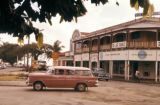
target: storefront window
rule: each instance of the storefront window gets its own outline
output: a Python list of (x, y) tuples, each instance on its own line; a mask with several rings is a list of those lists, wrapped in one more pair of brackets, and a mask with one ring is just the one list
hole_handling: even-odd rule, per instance
[(126, 62), (122, 61), (115, 61), (113, 64), (113, 73), (116, 74), (124, 74), (125, 64), (124, 63)]
[(80, 67), (81, 66), (81, 62), (80, 61), (76, 61), (76, 67)]

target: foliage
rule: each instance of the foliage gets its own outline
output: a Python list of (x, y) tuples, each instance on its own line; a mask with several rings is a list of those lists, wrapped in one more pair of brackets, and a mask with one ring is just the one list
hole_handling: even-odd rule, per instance
[[(38, 37), (39, 31), (37, 28), (33, 27), (32, 22), (33, 21), (37, 22), (35, 21), (39, 20), (41, 22), (46, 22), (47, 19), (48, 23), (52, 25), (51, 18), (56, 16), (58, 13), (61, 17), (60, 22), (65, 21), (72, 21), (73, 19), (77, 20), (77, 17), (82, 16), (87, 12), (86, 8), (84, 7), (83, 0), (0, 0), (0, 33), (3, 33), (14, 34), (12, 35), (18, 37), (23, 40), (23, 37), (26, 35), (30, 35), (31, 33), (35, 33), (35, 36)], [(100, 2), (104, 4), (109, 0), (91, 0), (91, 3), (99, 4)], [(36, 6), (36, 10), (35, 8)]]
[(47, 52), (46, 47), (47, 46), (52, 46), (48, 44), (44, 44), (41, 48), (42, 49), (39, 49), (36, 43), (32, 43), (32, 44), (27, 45), (29, 44), (27, 44), (23, 46), (18, 50), (19, 54), (23, 55), (23, 56), (28, 53), (29, 53), (33, 56), (35, 60), (37, 60), (39, 55), (41, 55), (43, 53)]
[[(32, 23), (32, 21), (36, 22), (37, 21), (43, 22), (47, 22), (47, 20), (50, 25), (53, 25), (51, 21), (52, 17), (56, 17), (57, 14), (59, 14), (61, 18), (60, 19), (60, 23), (63, 21), (72, 22), (70, 21), (75, 20), (77, 23), (77, 18), (86, 14), (87, 10), (83, 3), (83, 2), (88, 0), (0, 0), (0, 33), (6, 33), (11, 34), (15, 37), (19, 37), (19, 43), (23, 43), (23, 38), (24, 36), (28, 36), (33, 33), (35, 34), (36, 39), (38, 43), (39, 48), (41, 48), (43, 43), (43, 35), (39, 30), (39, 29), (34, 27)], [(154, 6), (149, 3), (149, 0), (130, 0), (131, 6), (131, 7), (135, 7), (136, 11), (140, 7), (144, 8), (143, 14), (151, 16), (154, 10)], [(99, 5), (100, 3), (105, 4), (109, 1), (107, 0), (89, 0), (94, 4)], [(120, 5), (119, 4), (116, 0), (116, 5)]]
[(150, 4), (149, 0), (130, 0), (130, 4), (132, 8), (133, 6), (137, 11), (139, 8), (140, 7), (144, 8), (143, 9), (143, 16), (151, 16), (154, 11), (154, 7), (153, 4)]
[(0, 47), (0, 59), (1, 59), (6, 62), (8, 62), (13, 65), (14, 61), (15, 63), (17, 59), (17, 53), (19, 46), (17, 44), (13, 44), (5, 43)]
[(62, 45), (61, 46), (61, 41), (57, 40), (56, 40), (53, 45), (52, 50), (54, 52), (60, 52), (62, 49), (63, 48), (65, 47)]
[(57, 40), (56, 40), (53, 45), (54, 46), (45, 45), (45, 52), (48, 58), (51, 58), (52, 56), (53, 51), (54, 52), (58, 52), (59, 53), (64, 47), (65, 46), (61, 45), (61, 41)]

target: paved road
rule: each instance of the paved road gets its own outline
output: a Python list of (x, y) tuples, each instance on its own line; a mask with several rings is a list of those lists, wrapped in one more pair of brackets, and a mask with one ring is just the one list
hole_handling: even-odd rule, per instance
[(160, 87), (158, 86), (153, 86), (141, 84), (132, 83), (120, 82), (110, 81), (108, 82), (100, 82), (100, 87), (94, 88), (89, 88), (89, 92), (76, 92), (71, 89), (71, 90), (52, 89), (48, 89), (43, 91), (37, 92), (33, 91), (31, 87), (15, 87), (1, 86), (0, 89), (0, 105), (159, 105), (160, 101)]

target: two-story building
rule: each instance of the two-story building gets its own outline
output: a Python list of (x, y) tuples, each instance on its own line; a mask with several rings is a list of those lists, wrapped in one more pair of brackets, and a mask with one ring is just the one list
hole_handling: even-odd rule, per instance
[(136, 71), (139, 70), (142, 78), (151, 80), (160, 81), (160, 18), (140, 18), (131, 21), (102, 29), (92, 32), (88, 33), (80, 32), (77, 30), (74, 31), (72, 36), (71, 43), (72, 41), (71, 46), (73, 54), (73, 60), (74, 66), (82, 66), (92, 68), (103, 68), (106, 72), (110, 74), (112, 78), (121, 78), (127, 80), (131, 79), (135, 74)]

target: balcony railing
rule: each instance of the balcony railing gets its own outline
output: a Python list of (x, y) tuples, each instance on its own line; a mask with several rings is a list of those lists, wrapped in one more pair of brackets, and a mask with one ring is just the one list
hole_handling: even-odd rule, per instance
[(157, 46), (157, 42), (155, 41), (146, 42), (142, 41), (131, 41), (133, 42), (128, 42), (128, 43), (129, 48), (156, 48)]
[(111, 46), (110, 44), (106, 44), (104, 45), (100, 45), (100, 50), (110, 50)]
[(85, 49), (84, 47), (82, 51), (85, 52), (89, 52), (89, 47), (85, 47)]
[(76, 53), (81, 53), (81, 48), (77, 48), (76, 51)]
[(92, 51), (98, 51), (98, 46), (96, 45), (97, 46), (92, 46), (91, 52)]

